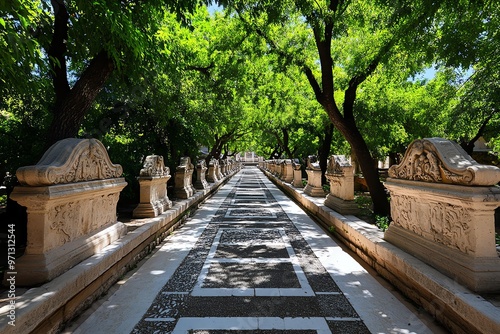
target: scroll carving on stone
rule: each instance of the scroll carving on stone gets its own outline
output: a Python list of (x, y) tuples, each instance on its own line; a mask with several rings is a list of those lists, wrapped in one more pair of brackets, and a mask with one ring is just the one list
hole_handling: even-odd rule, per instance
[(119, 177), (123, 171), (121, 166), (112, 163), (105, 148), (101, 142), (95, 139), (85, 139), (67, 138), (57, 142), (48, 149), (40, 160), (36, 165), (23, 167), (19, 168), (16, 173), (20, 183), (23, 185), (36, 186), (43, 186), (67, 183), (71, 183), (114, 178)]
[(348, 170), (352, 170), (352, 166), (347, 158), (343, 155), (332, 155), (328, 161), (327, 173), (330, 174), (343, 174)]
[[(435, 202), (424, 205), (420, 204), (420, 210), (415, 206), (419, 199), (402, 195), (404, 196), (392, 196), (391, 199), (393, 211), (391, 211), (393, 223), (420, 236), (429, 236), (431, 240), (451, 248), (457, 249), (464, 253), (469, 254), (472, 250), (471, 241), (470, 241), (472, 218), (470, 212), (465, 208), (455, 205), (439, 202)], [(428, 220), (428, 224), (421, 223)]]
[(411, 143), (406, 152), (402, 162), (398, 165), (392, 166), (389, 170), (389, 176), (393, 178), (404, 179), (418, 181), (464, 185), (474, 185), (489, 186), (497, 184), (500, 180), (500, 168), (493, 166), (481, 165), (471, 158), (457, 143), (441, 138), (427, 138), (420, 140), (416, 140)]
[(140, 176), (144, 177), (164, 176), (169, 175), (170, 171), (169, 168), (164, 165), (164, 161), (163, 156), (157, 155), (150, 155), (146, 157), (143, 167), (140, 171)]
[(67, 226), (66, 225), (66, 221), (72, 222), (76, 213), (74, 208), (75, 204), (74, 202), (70, 202), (60, 205), (56, 206), (49, 212), (50, 216), (50, 229), (56, 232), (60, 240), (58, 242), (62, 244), (71, 241), (71, 236)]
[(308, 157), (306, 165), (306, 169), (315, 170), (320, 170), (319, 162), (316, 156), (312, 155)]

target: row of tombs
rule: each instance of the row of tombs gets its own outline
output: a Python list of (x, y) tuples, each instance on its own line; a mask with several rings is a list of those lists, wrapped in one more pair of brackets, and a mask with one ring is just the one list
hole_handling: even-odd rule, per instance
[[(500, 292), (500, 258), (496, 248), (495, 231), (495, 214), (500, 205), (500, 171), (499, 167), (477, 164), (457, 143), (441, 138), (428, 138), (420, 140), (416, 140), (410, 144), (401, 163), (390, 167), (389, 176), (384, 184), (390, 195), (391, 215), (392, 222), (384, 234), (384, 239), (440, 271), (476, 292)], [(269, 160), (260, 162), (258, 166), (268, 172), (272, 177), (277, 178), (297, 191), (313, 197), (325, 197), (324, 205), (344, 215), (356, 214), (357, 206), (354, 200), (354, 169), (345, 156), (334, 155), (330, 157), (325, 175), (330, 184), (330, 192), (326, 195), (322, 187), (322, 172), (319, 165), (309, 158), (306, 164), (307, 184), (303, 186), (301, 167), (297, 160)]]
[[(122, 176), (123, 170), (120, 165), (112, 163), (106, 150), (102, 143), (95, 139), (82, 139), (68, 138), (58, 142), (48, 149), (36, 165), (19, 168), (16, 173), (20, 185), (15, 187), (11, 194), (11, 199), (26, 207), (28, 219), (27, 226), (27, 244), (25, 252), (15, 263), (16, 284), (23, 286), (39, 285), (53, 279), (87, 258), (97, 253), (127, 233), (126, 225), (117, 221), (117, 205), (120, 193), (127, 184)], [(176, 199), (190, 199), (197, 190), (208, 194), (211, 188), (209, 182), (218, 185), (241, 168), (240, 163), (229, 159), (219, 160), (212, 159), (207, 167), (203, 159), (194, 167), (189, 157), (182, 157), (174, 175), (175, 180), (174, 194)], [(172, 208), (172, 202), (167, 195), (167, 182), (171, 177), (169, 168), (165, 166), (162, 156), (151, 155), (146, 158), (138, 177), (140, 189), (140, 202), (133, 212), (134, 218), (146, 218), (158, 216)], [(196, 167), (196, 181), (192, 182)]]

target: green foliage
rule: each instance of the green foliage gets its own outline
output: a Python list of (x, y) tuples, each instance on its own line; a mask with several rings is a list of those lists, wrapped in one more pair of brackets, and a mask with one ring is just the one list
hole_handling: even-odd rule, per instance
[(357, 205), (359, 209), (366, 209), (371, 210), (372, 201), (371, 200), (370, 196), (369, 196), (362, 194), (357, 194), (354, 200)]
[(390, 222), (390, 221), (389, 217), (385, 216), (376, 215), (375, 217), (375, 221), (376, 221), (375, 225), (384, 232), (385, 231), (386, 231), (389, 226)]

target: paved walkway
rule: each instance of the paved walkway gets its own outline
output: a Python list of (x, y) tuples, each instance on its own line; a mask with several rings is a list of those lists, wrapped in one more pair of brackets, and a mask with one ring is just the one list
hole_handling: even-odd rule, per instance
[(300, 208), (282, 193), (255, 167), (246, 167), (236, 175), (199, 209), (193, 217), (179, 230), (169, 237), (162, 247), (84, 321), (66, 331), (77, 333), (208, 333), (213, 334), (228, 333), (433, 333), (435, 328), (429, 329), (419, 317), (374, 278), (306, 215)]

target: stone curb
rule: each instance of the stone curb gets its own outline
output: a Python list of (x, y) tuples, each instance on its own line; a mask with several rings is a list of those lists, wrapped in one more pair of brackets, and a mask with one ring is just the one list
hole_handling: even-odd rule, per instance
[(173, 207), (157, 217), (141, 220), (148, 220), (144, 224), (108, 246), (98, 253), (86, 259), (51, 281), (41, 286), (29, 289), (22, 295), (16, 298), (15, 321), (15, 326), (9, 325), (9, 304), (0, 308), (0, 332), (5, 334), (16, 333), (51, 333), (58, 332), (63, 324), (74, 318), (95, 300), (104, 293), (126, 272), (150, 252), (152, 248), (162, 241), (168, 233), (180, 225), (180, 220), (189, 209), (196, 209), (198, 204), (212, 195), (234, 175), (238, 172), (236, 171), (217, 183), (211, 184), (209, 189), (199, 190), (189, 199), (175, 201)]
[(454, 333), (500, 333), (500, 310), (481, 296), (473, 292), (419, 260), (383, 239), (384, 233), (375, 226), (350, 215), (344, 216), (323, 205), (325, 198), (307, 196), (302, 190), (280, 180), (267, 171), (263, 170), (267, 177), (289, 196), (318, 220), (327, 230), (333, 230), (334, 234), (347, 246), (378, 272), (383, 277), (389, 281), (395, 286), (407, 297), (422, 307), (446, 327)]

